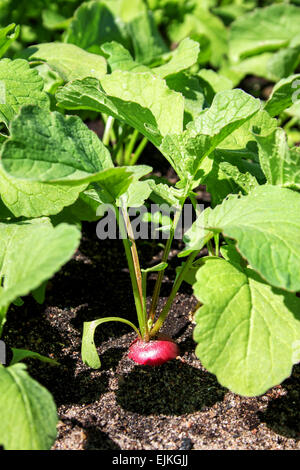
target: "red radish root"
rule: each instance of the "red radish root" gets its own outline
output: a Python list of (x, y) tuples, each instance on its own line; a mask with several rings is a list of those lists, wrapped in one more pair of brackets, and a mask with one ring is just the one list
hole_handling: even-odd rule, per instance
[(129, 352), (128, 357), (138, 364), (153, 366), (158, 366), (164, 363), (177, 357), (180, 353), (178, 345), (174, 342), (169, 340), (164, 339), (152, 340), (148, 342), (145, 342), (139, 339), (136, 339), (129, 348)]

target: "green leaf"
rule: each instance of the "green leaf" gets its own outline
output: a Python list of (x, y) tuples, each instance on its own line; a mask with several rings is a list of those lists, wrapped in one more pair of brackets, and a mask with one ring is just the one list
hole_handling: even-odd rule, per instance
[(297, 75), (292, 75), (279, 81), (274, 87), (271, 95), (265, 105), (265, 110), (273, 117), (280, 114), (284, 110), (292, 105), (296, 100), (299, 94), (296, 90), (300, 83), (300, 74), (295, 74)]
[(107, 322), (116, 321), (124, 323), (132, 327), (136, 332), (139, 336), (139, 330), (128, 320), (118, 317), (106, 317), (100, 319), (89, 322), (84, 322), (82, 341), (82, 346), (81, 350), (82, 360), (85, 364), (94, 369), (99, 369), (101, 366), (101, 362), (97, 352), (96, 347), (94, 341), (94, 335), (96, 327), (102, 324)]
[(284, 49), (280, 50), (271, 56), (267, 63), (267, 67), (268, 75), (273, 81), (277, 81), (292, 74), (296, 69), (300, 62), (300, 44), (295, 47), (291, 47)]
[(151, 198), (155, 203), (160, 204), (167, 204), (172, 207), (176, 207), (179, 206), (179, 201), (182, 196), (182, 191), (166, 184), (162, 183), (158, 183), (153, 179), (146, 180), (147, 181), (152, 191)]
[(200, 45), (206, 42), (205, 47), (209, 42), (210, 48), (210, 53), (209, 62), (216, 67), (220, 66), (222, 59), (227, 51), (228, 36), (227, 31), (222, 21), (218, 17), (211, 13), (208, 9), (202, 8), (202, 4), (199, 2), (193, 12), (185, 15), (183, 21), (180, 17), (179, 21), (172, 21), (171, 25), (168, 28), (168, 32), (172, 41), (177, 42), (188, 36), (196, 39), (200, 37)]
[(144, 10), (132, 19), (128, 24), (128, 28), (133, 45), (135, 59), (138, 63), (147, 64), (151, 63), (156, 57), (169, 51), (161, 36), (157, 28), (151, 11)]
[(233, 88), (233, 82), (228, 78), (216, 72), (211, 69), (204, 69), (204, 68), (199, 71), (197, 75), (200, 82), (202, 88), (203, 88), (206, 100), (210, 104), (211, 104), (216, 93), (221, 91), (228, 90)]
[(246, 147), (246, 152), (253, 152), (252, 160), (257, 160), (257, 148), (254, 137), (253, 132), (258, 133), (261, 135), (266, 135), (277, 128), (278, 124), (276, 119), (270, 117), (269, 113), (264, 110), (260, 110), (237, 129), (227, 136), (224, 140), (221, 145), (222, 149), (245, 149)]
[(300, 189), (300, 149), (297, 147), (289, 149), (286, 139), (286, 135), (283, 129), (279, 128), (267, 136), (254, 135), (259, 147), (259, 153), (260, 163), (269, 184), (278, 185), (295, 189)]
[(107, 69), (105, 59), (101, 56), (87, 52), (75, 45), (56, 42), (45, 43), (32, 46), (22, 52), (21, 56), (31, 61), (45, 61), (53, 70), (57, 72), (64, 81), (70, 81), (76, 79), (81, 79), (87, 77), (94, 77), (99, 79), (105, 75)]
[(112, 72), (116, 70), (130, 71), (141, 72), (149, 71), (149, 68), (145, 66), (140, 64), (133, 59), (129, 51), (123, 46), (119, 43), (113, 41), (109, 43), (104, 43), (101, 47), (101, 51), (105, 56)]
[(9, 174), (15, 177), (25, 179), (33, 179), (40, 182), (55, 181), (85, 182), (95, 175), (106, 169), (114, 167), (108, 151), (93, 131), (89, 130), (78, 116), (64, 116), (60, 113), (47, 111), (37, 107), (28, 106), (22, 108), (21, 112), (13, 121), (10, 128), (11, 136), (4, 145), (2, 151), (2, 165)]
[(0, 422), (0, 443), (7, 450), (48, 450), (52, 445), (56, 437), (56, 426), (58, 421), (55, 404), (51, 395), (46, 389), (28, 375), (25, 364), (17, 364), (6, 368), (0, 365), (0, 393), (1, 397), (0, 406), (1, 421)]
[[(241, 126), (255, 114), (260, 108), (260, 102), (241, 90), (226, 90), (216, 94), (211, 107), (202, 111), (196, 119), (187, 125), (187, 130), (180, 135), (169, 135), (164, 138), (160, 149), (183, 181), (187, 179), (192, 180), (196, 175), (200, 165), (204, 158), (208, 155), (230, 134)], [(197, 181), (194, 186), (198, 185)]]
[(149, 181), (138, 181), (132, 183), (124, 194), (121, 195), (120, 200), (117, 200), (117, 205), (120, 205), (120, 207), (141, 207), (145, 202), (151, 194), (152, 190), (148, 182)]
[(231, 26), (229, 43), (231, 60), (235, 62), (242, 58), (268, 51), (273, 51), (289, 45), (290, 41), (294, 39), (299, 33), (300, 9), (294, 5), (284, 4), (278, 4), (263, 8), (257, 9), (237, 19)]
[(167, 268), (168, 264), (169, 263), (163, 262), (160, 263), (156, 265), (145, 269), (141, 269), (141, 270), (143, 273), (156, 272), (164, 271)]
[(185, 38), (180, 42), (178, 46), (170, 55), (168, 62), (160, 66), (153, 68), (152, 71), (156, 74), (162, 78), (175, 74), (190, 68), (192, 66), (197, 63), (197, 61), (200, 49), (199, 43), (189, 38)]
[(42, 18), (43, 26), (47, 29), (53, 31), (66, 29), (70, 21), (70, 19), (68, 19), (64, 16), (61, 15), (57, 12), (49, 9), (44, 9), (42, 12)]
[(67, 109), (87, 109), (108, 114), (126, 123), (135, 128), (157, 146), (161, 143), (162, 136), (169, 134), (178, 134), (182, 132), (183, 124), (184, 102), (182, 95), (169, 89), (164, 81), (150, 73), (138, 73), (123, 71), (116, 71), (101, 80), (101, 85), (98, 80), (90, 78), (75, 81), (66, 85), (55, 94), (60, 105)]
[(260, 104), (258, 100), (239, 89), (233, 90), (225, 90), (216, 94), (210, 108), (201, 112), (194, 122), (190, 123), (187, 127), (192, 136), (201, 134), (209, 136), (209, 143), (205, 142), (207, 149), (205, 152), (206, 155), (219, 145), (224, 139), (253, 116), (256, 113), (260, 110)]
[[(134, 195), (130, 189), (130, 185), (134, 185), (139, 178), (149, 173), (152, 169), (151, 167), (143, 165), (136, 166), (120, 167), (105, 170), (98, 175), (96, 186), (98, 189), (99, 202), (112, 203), (116, 202), (121, 195), (126, 195), (126, 191), (128, 191), (127, 196), (131, 198), (132, 202), (136, 201)], [(143, 184), (143, 194), (148, 193), (148, 188), (147, 190)], [(137, 198), (138, 200), (141, 196), (141, 192)]]
[(88, 183), (77, 184), (73, 186), (55, 183), (49, 184), (15, 178), (6, 173), (0, 164), (0, 192), (2, 200), (5, 205), (15, 217), (25, 216), (30, 218), (58, 214), (63, 208), (72, 204), (76, 201), (80, 193), (87, 187)]
[(244, 194), (250, 193), (254, 188), (258, 186), (258, 183), (255, 177), (246, 171), (245, 173), (240, 171), (237, 166), (233, 165), (228, 162), (220, 162), (219, 166), (221, 171), (225, 175), (227, 179), (233, 180), (239, 187)]
[(47, 280), (43, 282), (37, 288), (32, 291), (32, 296), (34, 297), (35, 301), (41, 305), (44, 303), (46, 294), (46, 290), (48, 282)]
[(35, 352), (28, 350), (16, 348), (11, 348), (13, 353), (13, 356), (10, 363), (10, 367), (26, 358), (32, 358), (37, 359), (43, 362), (49, 363), (53, 365), (59, 365), (59, 363), (53, 359), (47, 357)]
[(13, 22), (12, 24), (0, 29), (0, 57), (2, 57), (8, 49), (10, 47), (11, 43), (15, 41), (18, 37), (20, 31), (20, 27), (15, 25)]
[(198, 77), (193, 75), (189, 75), (184, 72), (174, 74), (166, 78), (166, 82), (169, 88), (173, 90), (182, 94), (184, 98), (184, 127), (186, 127), (187, 123), (195, 119), (206, 105), (205, 89), (201, 87)]
[[(216, 149), (209, 157), (205, 159), (200, 168), (206, 173), (201, 179), (202, 184), (205, 184), (207, 190), (211, 195), (211, 205), (213, 207), (221, 203), (226, 196), (232, 193), (239, 193), (246, 194), (252, 190), (259, 183), (265, 183), (265, 177), (258, 163), (250, 161), (245, 159), (248, 155), (243, 152), (242, 153), (236, 150), (230, 150)], [(250, 152), (248, 157), (252, 157)]]
[(43, 89), (44, 84), (42, 79), (36, 70), (30, 68), (28, 62), (22, 59), (11, 60), (9, 59), (2, 59), (0, 62), (0, 122), (4, 122), (7, 126), (12, 119), (20, 110), (21, 106), (30, 104), (39, 106), (43, 108), (49, 108), (49, 100)]
[(93, 53), (99, 54), (101, 44), (105, 42), (116, 41), (126, 46), (128, 42), (127, 36), (123, 22), (120, 17), (116, 16), (110, 8), (108, 3), (97, 1), (84, 2), (76, 11), (66, 31), (64, 38), (65, 42), (75, 44), (81, 48)]
[(4, 278), (3, 288), (0, 297), (0, 307), (6, 306), (16, 298), (27, 294), (39, 286), (44, 281), (52, 277), (70, 258), (79, 245), (80, 233), (74, 226), (63, 224), (53, 228), (47, 219), (34, 219), (23, 222), (13, 223), (0, 223), (0, 278)]
[(237, 246), (241, 254), (246, 258), (253, 269), (258, 271), (262, 277), (274, 286), (286, 289), (290, 291), (300, 291), (300, 274), (298, 268), (300, 260), (300, 223), (298, 214), (300, 210), (300, 194), (291, 190), (277, 186), (264, 185), (256, 188), (248, 195), (240, 197), (232, 196), (211, 211), (204, 211), (184, 236), (184, 240), (187, 244), (187, 248), (181, 255), (187, 254), (194, 249), (197, 250), (204, 242), (205, 238), (211, 235), (211, 230), (221, 232), (225, 235), (237, 241)]
[(273, 56), (273, 52), (266, 52), (258, 55), (251, 56), (244, 59), (239, 62), (235, 63), (227, 64), (229, 63), (224, 64), (220, 71), (224, 75), (232, 81), (234, 86), (237, 86), (246, 75), (254, 75), (258, 77), (263, 77), (269, 80), (274, 81), (274, 77), (271, 70), (269, 69), (268, 65)]
[(204, 304), (198, 311), (195, 317), (197, 325), (194, 331), (194, 338), (197, 343), (196, 354), (205, 368), (217, 376), (219, 382), (235, 393), (247, 396), (261, 395), (270, 388), (280, 383), (291, 374), (293, 364), (299, 361), (300, 327), (300, 299), (294, 295), (267, 285), (252, 269), (248, 268), (243, 269), (222, 259), (213, 259), (207, 261), (204, 266), (196, 274), (197, 281), (194, 285), (194, 292), (198, 300)]

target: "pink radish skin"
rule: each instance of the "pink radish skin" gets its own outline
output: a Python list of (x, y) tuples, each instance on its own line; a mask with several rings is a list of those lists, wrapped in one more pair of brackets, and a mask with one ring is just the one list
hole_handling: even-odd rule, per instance
[(136, 339), (129, 348), (129, 352), (128, 357), (138, 364), (145, 365), (154, 366), (158, 366), (164, 363), (177, 357), (180, 353), (178, 345), (172, 341), (166, 340), (152, 340), (148, 342), (145, 342), (139, 339)]

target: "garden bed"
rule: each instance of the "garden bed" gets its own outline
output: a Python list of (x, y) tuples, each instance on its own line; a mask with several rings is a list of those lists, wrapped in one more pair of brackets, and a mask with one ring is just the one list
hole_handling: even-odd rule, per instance
[[(30, 374), (51, 391), (57, 404), (59, 416), (58, 437), (52, 449), (165, 449), (300, 449), (300, 367), (296, 366), (291, 378), (262, 396), (253, 398), (246, 398), (233, 394), (220, 386), (213, 375), (205, 371), (195, 356), (192, 335), (193, 326), (189, 314), (196, 301), (191, 295), (191, 288), (184, 283), (173, 305), (172, 312), (163, 330), (177, 339), (181, 350), (181, 358), (154, 369), (137, 366), (127, 358), (126, 350), (135, 337), (126, 325), (114, 323), (104, 325), (96, 331), (95, 339), (102, 362), (101, 370), (92, 370), (82, 363), (80, 353), (82, 328), (83, 322), (104, 316), (119, 315), (134, 321), (135, 315), (126, 263), (120, 241), (99, 241), (96, 236), (94, 223), (85, 226), (81, 245), (75, 256), (49, 283), (45, 304), (40, 306), (27, 297), (20, 317), (18, 307), (12, 307), (4, 332), (4, 339), (8, 345), (34, 350), (58, 360), (61, 366), (57, 367), (28, 359)], [(143, 245), (142, 262), (145, 267), (155, 263), (161, 254), (154, 244), (147, 242), (147, 250)], [(177, 261), (174, 250), (163, 288), (161, 300), (162, 305), (169, 292)], [(149, 293), (154, 282), (149, 278)]]

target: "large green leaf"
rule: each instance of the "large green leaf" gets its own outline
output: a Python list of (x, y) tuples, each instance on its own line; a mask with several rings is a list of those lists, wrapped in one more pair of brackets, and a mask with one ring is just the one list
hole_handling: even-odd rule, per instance
[(269, 7), (257, 9), (239, 18), (231, 25), (229, 47), (230, 45), (230, 56), (232, 60), (236, 62), (240, 59), (268, 51), (273, 51), (288, 46), (295, 37), (299, 36), (300, 9), (294, 5), (282, 4), (277, 4)]
[(12, 213), (16, 217), (24, 216), (30, 218), (57, 214), (65, 207), (74, 203), (80, 193), (87, 187), (88, 183), (77, 184), (73, 186), (55, 183), (56, 184), (49, 184), (33, 181), (23, 180), (18, 178), (14, 178), (4, 171), (0, 164), (0, 192), (2, 200), (5, 205)]
[(1, 59), (0, 64), (0, 122), (4, 122), (7, 126), (17, 112), (18, 113), (22, 105), (32, 104), (45, 108), (49, 108), (49, 100), (46, 94), (43, 90), (44, 84), (42, 79), (36, 70), (30, 69), (29, 64), (27, 61), (20, 59), (13, 60), (7, 59)]
[(109, 2), (93, 1), (88, 2), (84, 2), (76, 11), (68, 27), (64, 38), (65, 42), (74, 44), (90, 52), (99, 54), (101, 44), (105, 42), (113, 41), (113, 40), (126, 45), (128, 41), (126, 37), (125, 25), (124, 24), (120, 17), (116, 16), (109, 6)]
[(88, 77), (102, 78), (106, 73), (106, 60), (101, 56), (87, 52), (80, 48), (72, 44), (55, 42), (51, 43), (45, 43), (32, 46), (22, 52), (22, 56), (28, 60), (33, 61), (46, 61), (52, 69), (57, 72), (64, 81), (70, 81), (76, 79), (80, 79)]
[(198, 311), (195, 317), (197, 325), (194, 331), (194, 338), (197, 343), (196, 354), (206, 368), (217, 376), (219, 382), (235, 393), (248, 396), (260, 395), (290, 376), (293, 364), (300, 360), (300, 299), (293, 294), (268, 286), (251, 268), (245, 268), (221, 259), (209, 259), (198, 271), (196, 277), (197, 281), (194, 285), (194, 292), (199, 301), (204, 304)]
[(289, 189), (268, 185), (256, 187), (248, 196), (232, 196), (214, 209), (204, 211), (185, 235), (184, 239), (187, 245), (183, 255), (197, 249), (201, 246), (205, 237), (209, 236), (210, 232), (218, 231), (237, 241), (237, 246), (242, 255), (248, 260), (252, 268), (257, 270), (271, 285), (293, 291), (300, 291), (300, 275), (298, 267), (300, 262), (300, 194)]
[(182, 132), (183, 126), (184, 100), (182, 95), (171, 90), (167, 86), (165, 81), (149, 72), (137, 73), (118, 70), (103, 78), (100, 83), (97, 79), (88, 78), (81, 80), (76, 80), (66, 85), (56, 93), (56, 97), (61, 106), (67, 109), (88, 109), (108, 114), (127, 123), (138, 130), (157, 146), (161, 143), (162, 137), (168, 134), (178, 134)]
[(0, 444), (3, 445), (5, 450), (48, 450), (52, 445), (56, 437), (56, 426), (58, 421), (55, 403), (50, 393), (42, 386), (28, 375), (25, 364), (18, 364), (5, 368), (0, 363), (0, 412), (1, 416), (0, 425)]
[(283, 129), (279, 128), (266, 136), (255, 135), (259, 148), (259, 157), (261, 166), (266, 176), (268, 183), (275, 185), (279, 185), (300, 190), (300, 149), (297, 147), (290, 149), (287, 144), (286, 135)]
[(40, 182), (51, 181), (60, 181), (83, 182), (101, 171), (114, 167), (108, 151), (93, 131), (89, 130), (78, 116), (64, 116), (60, 113), (47, 111), (37, 107), (28, 106), (23, 107), (19, 115), (13, 120), (10, 128), (11, 136), (5, 143), (2, 150), (2, 164), (5, 170), (13, 176), (24, 179), (33, 179)]
[(69, 260), (78, 246), (80, 237), (80, 232), (73, 226), (62, 224), (54, 228), (47, 219), (35, 219), (17, 223), (0, 223), (0, 278), (4, 279), (0, 297), (0, 307), (6, 306), (19, 296), (26, 295), (46, 280), (53, 276), (55, 272), (59, 270), (61, 266)]

